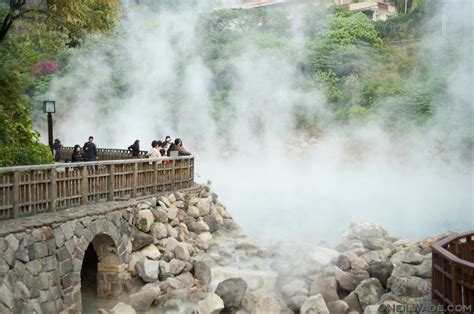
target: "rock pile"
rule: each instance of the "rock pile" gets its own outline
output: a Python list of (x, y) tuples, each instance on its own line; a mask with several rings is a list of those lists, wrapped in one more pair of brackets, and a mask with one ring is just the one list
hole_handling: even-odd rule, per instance
[[(108, 313), (143, 311), (156, 306), (160, 312), (179, 313), (211, 313), (228, 312), (251, 313), (376, 313), (381, 306), (403, 304), (415, 305), (425, 302), (429, 299), (431, 283), (431, 250), (427, 241), (414, 241), (392, 237), (382, 227), (372, 224), (353, 224), (345, 234), (342, 242), (333, 249), (317, 246), (287, 250), (281, 247), (263, 248), (247, 242), (229, 213), (207, 186), (203, 186), (198, 192), (185, 194), (175, 193), (139, 203), (133, 217), (137, 230), (133, 238), (128, 268), (131, 279), (127, 282), (128, 302), (119, 304)], [(229, 278), (214, 282), (211, 277), (211, 269), (224, 268), (234, 263), (249, 263), (254, 260), (266, 261), (266, 264), (254, 264), (252, 269), (242, 269)], [(268, 271), (274, 274), (275, 283), (265, 284), (263, 277), (249, 276), (248, 271), (261, 271), (258, 265), (268, 265)]]

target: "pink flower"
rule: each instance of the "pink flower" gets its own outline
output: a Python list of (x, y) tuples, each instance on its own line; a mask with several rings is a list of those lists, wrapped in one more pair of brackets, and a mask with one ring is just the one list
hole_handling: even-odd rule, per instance
[(39, 76), (43, 76), (55, 73), (59, 71), (59, 67), (54, 60), (44, 60), (42, 61), (37, 63), (34, 67), (33, 71), (33, 75), (39, 77)]

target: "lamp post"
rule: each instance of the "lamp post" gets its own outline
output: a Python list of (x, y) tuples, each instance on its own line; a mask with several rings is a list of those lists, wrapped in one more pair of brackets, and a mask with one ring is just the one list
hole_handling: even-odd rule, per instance
[(48, 142), (51, 149), (53, 152), (53, 126), (52, 113), (55, 113), (55, 101), (43, 101), (43, 112), (48, 114), (47, 121), (48, 119)]

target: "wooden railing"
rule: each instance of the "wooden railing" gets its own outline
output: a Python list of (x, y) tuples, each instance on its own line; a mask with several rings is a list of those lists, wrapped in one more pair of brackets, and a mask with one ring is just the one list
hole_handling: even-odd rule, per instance
[(162, 192), (192, 187), (194, 180), (194, 156), (184, 156), (173, 158), (165, 157), (158, 159), (138, 159), (69, 163), (59, 163), (48, 165), (26, 166), (0, 168), (0, 220), (29, 216), (44, 212), (52, 212), (70, 207), (103, 201), (111, 201), (126, 198), (130, 198)]
[[(470, 231), (462, 234), (455, 234), (444, 239), (433, 245), (432, 256), (432, 299), (435, 304), (443, 305), (444, 309), (449, 312), (461, 312), (467, 311), (469, 305), (474, 312), (474, 231)], [(466, 306), (463, 309), (458, 306)], [(456, 311), (455, 305), (458, 307)]]
[[(132, 153), (126, 149), (119, 149), (101, 148), (97, 148), (97, 156), (98, 160), (115, 160), (132, 159)], [(71, 161), (71, 156), (73, 152), (73, 147), (63, 147), (61, 150), (61, 160), (66, 161)], [(139, 158), (145, 158), (147, 151), (139, 151)]]

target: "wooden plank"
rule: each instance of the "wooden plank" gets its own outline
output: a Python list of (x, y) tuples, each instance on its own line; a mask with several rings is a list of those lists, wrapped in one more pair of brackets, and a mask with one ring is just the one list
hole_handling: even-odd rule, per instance
[(19, 203), (19, 189), (20, 173), (15, 171), (12, 175), (12, 185), (13, 183), (12, 193), (11, 197), (13, 206), (12, 209), (11, 214), (11, 218), (13, 218), (14, 219), (18, 217)]
[(114, 172), (115, 168), (115, 165), (110, 165), (109, 168), (108, 188), (108, 195), (107, 200), (109, 201), (113, 201), (114, 199), (114, 194), (115, 180), (115, 176)]
[(48, 192), (49, 200), (48, 211), (51, 212), (55, 212), (56, 210), (56, 202), (57, 194), (56, 196), (57, 191), (56, 180), (56, 173), (57, 173), (56, 169), (51, 169), (49, 173), (50, 181), (48, 187)]
[(83, 205), (87, 204), (88, 200), (88, 191), (89, 193), (88, 186), (88, 181), (87, 166), (82, 166), (81, 171), (81, 200), (80, 204)]
[(132, 188), (132, 197), (136, 197), (137, 195), (138, 176), (138, 163), (136, 163), (133, 165), (133, 169)]

